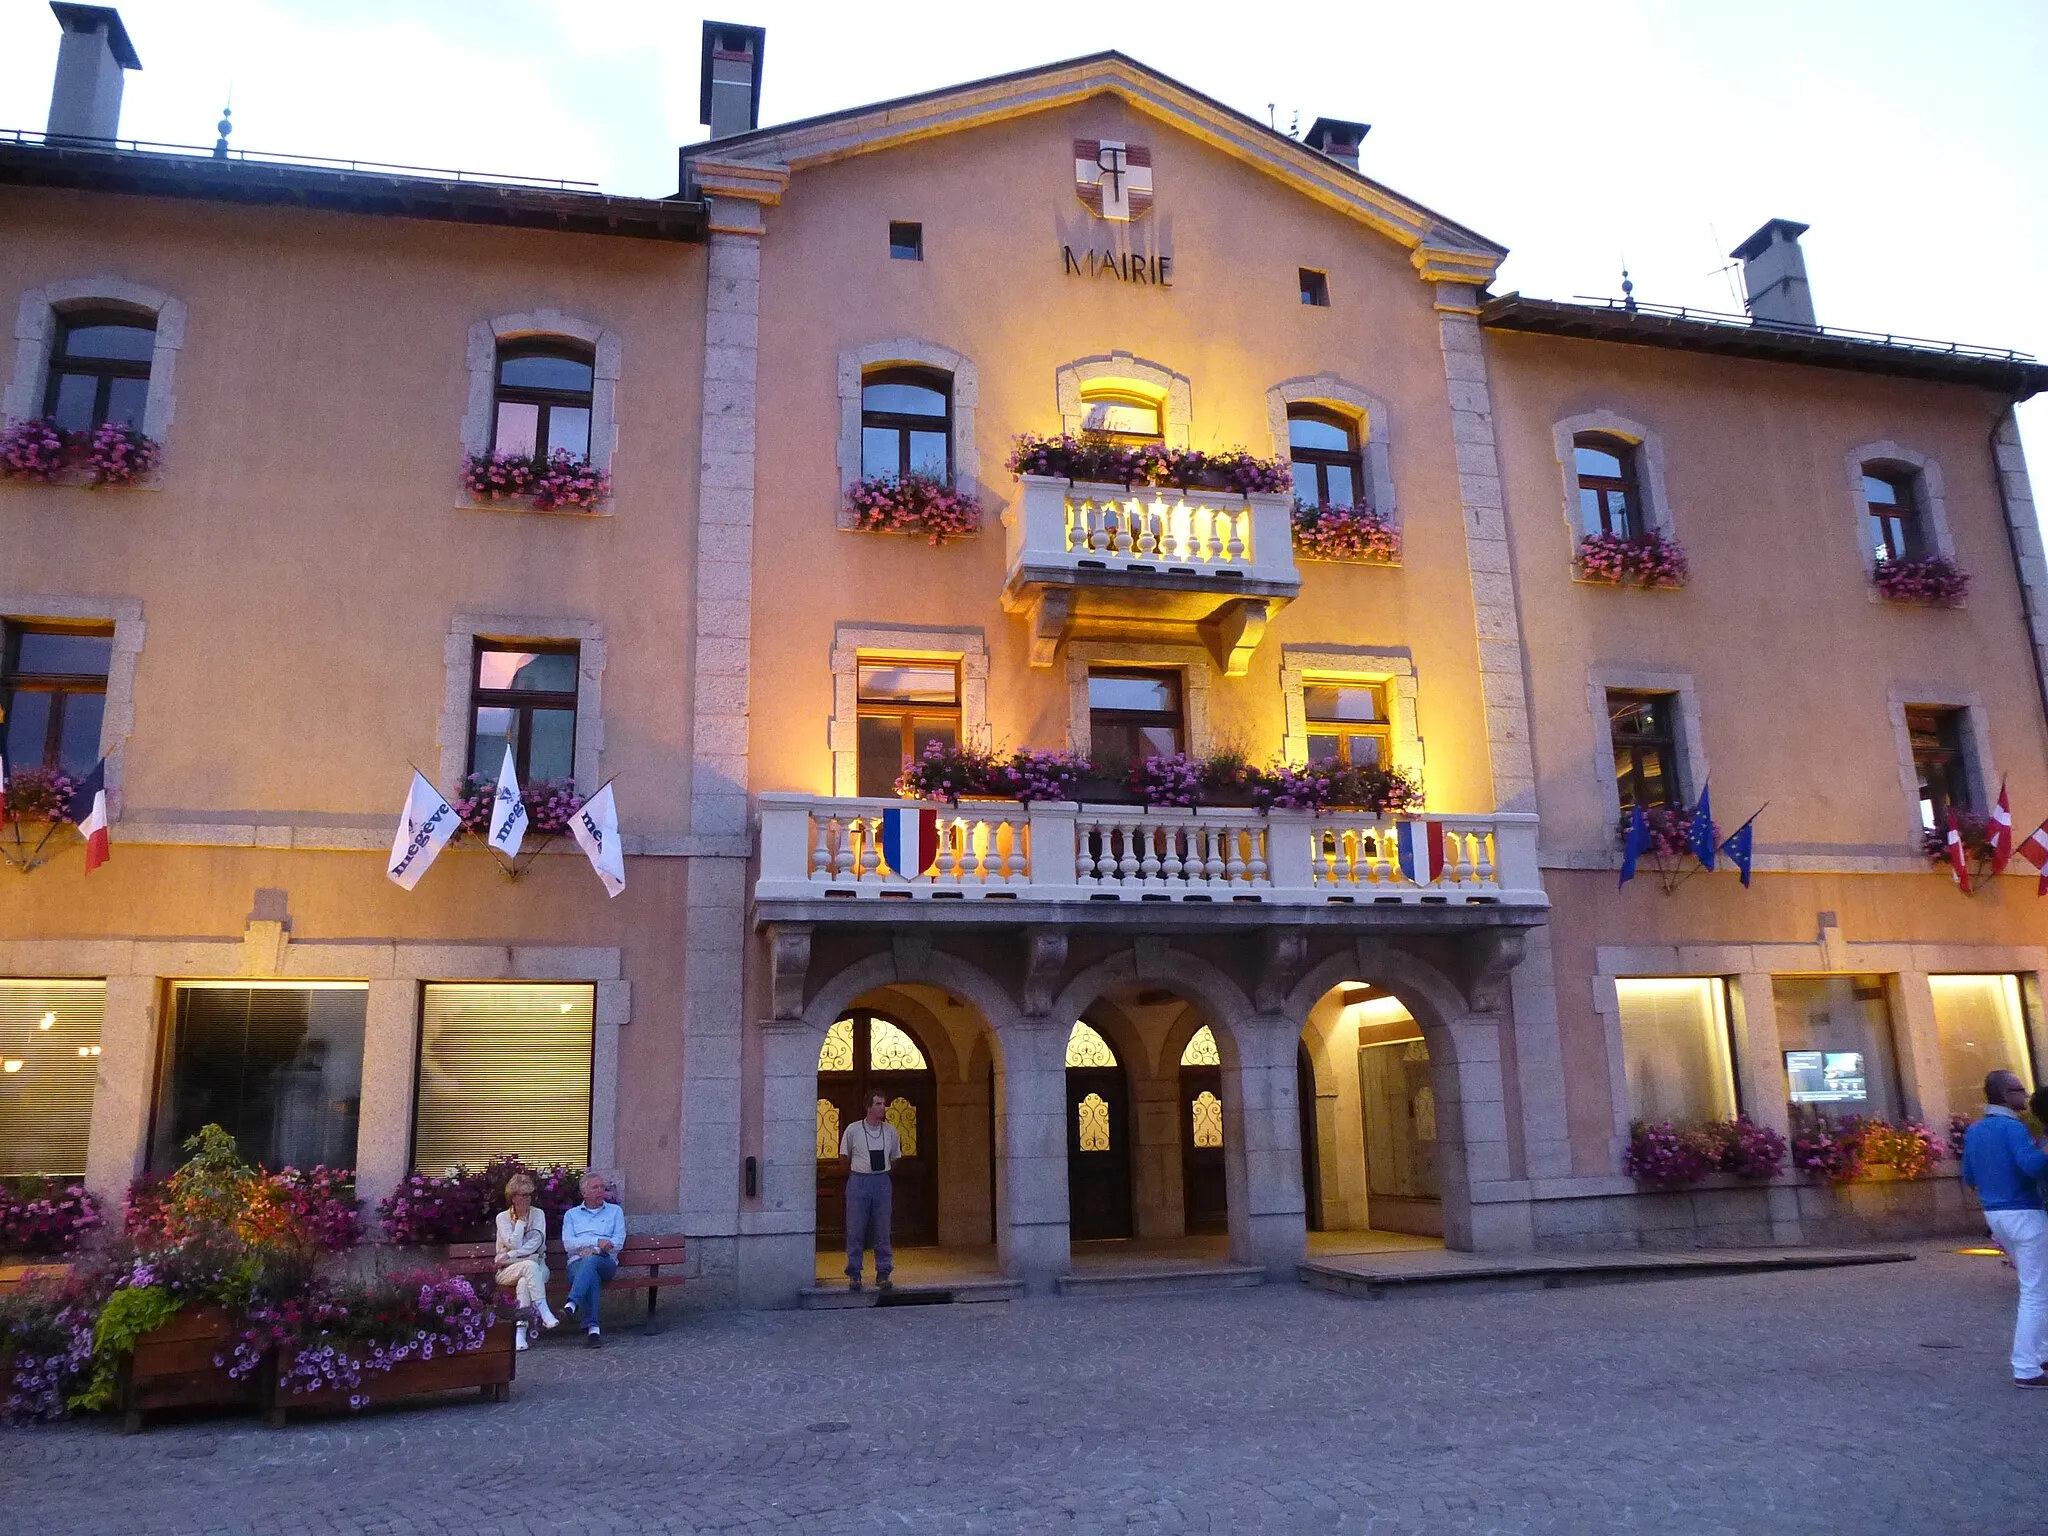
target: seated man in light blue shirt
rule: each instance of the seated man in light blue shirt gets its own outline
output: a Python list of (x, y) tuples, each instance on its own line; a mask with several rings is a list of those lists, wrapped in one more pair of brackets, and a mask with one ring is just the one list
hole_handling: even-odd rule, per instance
[(600, 1347), (600, 1288), (617, 1274), (617, 1253), (627, 1240), (622, 1207), (606, 1200), (607, 1186), (601, 1174), (587, 1173), (581, 1182), (582, 1204), (570, 1207), (562, 1216), (561, 1231), (571, 1289), (562, 1315), (585, 1326), (587, 1347)]

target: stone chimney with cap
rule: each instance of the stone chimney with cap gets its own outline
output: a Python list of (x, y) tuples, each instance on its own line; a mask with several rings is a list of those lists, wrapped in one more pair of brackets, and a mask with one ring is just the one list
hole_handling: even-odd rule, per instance
[(754, 131), (759, 125), (760, 93), (765, 28), (708, 21), (703, 24), (702, 68), (700, 94), (700, 121), (709, 127), (712, 141)]
[(1743, 262), (1746, 310), (1754, 324), (1812, 327), (1817, 324), (1799, 239), (1810, 226), (1783, 219), (1770, 220), (1733, 250), (1730, 256)]
[(1370, 125), (1362, 123), (1319, 117), (1312, 124), (1305, 139), (1307, 145), (1354, 171), (1359, 170), (1359, 149)]
[(46, 133), (49, 138), (109, 142), (118, 138), (125, 70), (142, 68), (116, 8), (53, 2), (50, 6), (62, 29)]

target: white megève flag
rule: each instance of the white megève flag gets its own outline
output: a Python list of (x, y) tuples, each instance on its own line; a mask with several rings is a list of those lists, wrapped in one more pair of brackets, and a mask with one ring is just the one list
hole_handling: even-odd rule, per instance
[(573, 836), (588, 858), (610, 897), (616, 897), (625, 887), (625, 873), (619, 836), (616, 811), (611, 788), (608, 782), (572, 816), (570, 825)]
[(501, 769), (494, 795), (487, 842), (492, 848), (516, 856), (529, 820), (515, 772), (512, 748), (508, 742), (501, 765)]
[(425, 777), (415, 770), (392, 848), (387, 877), (408, 891), (412, 889), (461, 825), (456, 812)]

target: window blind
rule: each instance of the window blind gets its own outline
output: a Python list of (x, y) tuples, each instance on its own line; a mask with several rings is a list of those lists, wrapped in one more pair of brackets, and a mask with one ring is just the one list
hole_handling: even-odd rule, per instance
[(588, 1162), (595, 988), (588, 984), (447, 984), (427, 984), (423, 997), (413, 1166), (435, 1174), (457, 1165), (480, 1166), (496, 1154), (510, 1153), (531, 1164)]
[(85, 1171), (88, 1136), (100, 1061), (99, 1048), (105, 993), (104, 981), (0, 979), (0, 1175), (82, 1176)]

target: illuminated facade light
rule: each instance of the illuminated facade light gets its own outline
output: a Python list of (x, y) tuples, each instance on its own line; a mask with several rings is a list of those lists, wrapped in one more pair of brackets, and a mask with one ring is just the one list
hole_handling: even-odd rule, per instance
[(0, 1069), (9, 1074), (19, 1073), (24, 1064), (23, 1059), (11, 1058), (0, 1063)]

